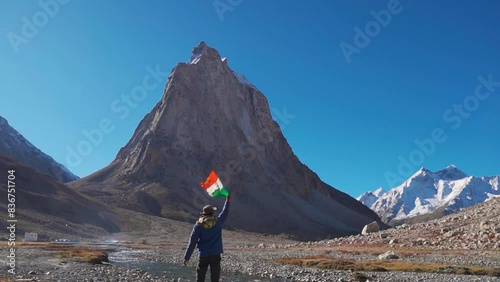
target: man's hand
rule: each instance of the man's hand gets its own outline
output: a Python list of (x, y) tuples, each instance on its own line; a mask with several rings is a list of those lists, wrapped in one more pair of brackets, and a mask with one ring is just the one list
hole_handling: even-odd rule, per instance
[(231, 195), (229, 195), (226, 197), (226, 201), (229, 202), (231, 197)]
[(184, 260), (183, 264), (184, 266), (188, 266), (188, 264), (189, 260)]

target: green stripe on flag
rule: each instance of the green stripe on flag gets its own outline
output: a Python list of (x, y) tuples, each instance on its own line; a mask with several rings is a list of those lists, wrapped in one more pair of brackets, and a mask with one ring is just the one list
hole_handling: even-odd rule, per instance
[(227, 197), (229, 194), (227, 190), (223, 187), (213, 192), (213, 194), (211, 196), (215, 198), (223, 197)]

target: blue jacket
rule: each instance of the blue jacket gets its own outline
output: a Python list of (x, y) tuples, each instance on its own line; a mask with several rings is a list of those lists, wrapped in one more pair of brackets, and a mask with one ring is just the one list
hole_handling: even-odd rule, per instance
[(201, 225), (199, 221), (195, 223), (190, 238), (185, 254), (184, 259), (189, 260), (197, 244), (199, 252), (199, 256), (202, 257), (216, 255), (223, 253), (222, 238), (222, 228), (225, 221), (228, 215), (230, 203), (226, 201), (222, 211), (218, 216), (215, 225), (209, 228), (206, 228)]

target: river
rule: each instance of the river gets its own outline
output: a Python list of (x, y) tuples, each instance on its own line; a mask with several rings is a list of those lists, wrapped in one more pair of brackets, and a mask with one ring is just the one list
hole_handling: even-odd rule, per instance
[[(168, 277), (168, 279), (175, 279), (175, 281), (196, 281), (196, 270), (191, 267), (185, 267), (181, 265), (158, 262), (151, 262), (146, 260), (143, 256), (143, 250), (123, 249), (108, 253), (110, 264), (122, 267), (134, 269), (140, 269), (161, 277)], [(221, 282), (229, 281), (234, 282), (245, 282), (252, 281), (257, 282), (264, 281), (281, 282), (286, 280), (280, 278), (276, 279), (263, 278), (235, 273), (221, 272)], [(209, 281), (210, 271), (209, 269), (206, 280)]]

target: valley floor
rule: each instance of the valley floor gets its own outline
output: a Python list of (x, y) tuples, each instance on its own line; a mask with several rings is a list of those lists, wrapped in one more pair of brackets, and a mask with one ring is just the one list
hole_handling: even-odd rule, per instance
[[(383, 246), (355, 245), (342, 242), (349, 239), (327, 240), (314, 243), (298, 243), (281, 238), (228, 231), (224, 233), (225, 241), (225, 252), (222, 265), (224, 273), (222, 281), (406, 281), (410, 282), (417, 281), (500, 281), (500, 277), (476, 275), (459, 275), (455, 274), (390, 271), (381, 272), (340, 270), (330, 269), (327, 264), (319, 264), (314, 268), (278, 263), (276, 259), (289, 258), (312, 258), (326, 260), (344, 259), (364, 263), (370, 261), (379, 261), (378, 255), (391, 249), (400, 258), (390, 261), (433, 264), (441, 263), (450, 267), (440, 270), (445, 272), (459, 266), (478, 267), (500, 270), (500, 251), (441, 251), (422, 248), (402, 248)], [(4, 271), (0, 276), (12, 281), (50, 281), (94, 281), (98, 282), (111, 281), (194, 281), (197, 257), (193, 256), (188, 268), (181, 266), (186, 239), (172, 238), (168, 241), (129, 245), (99, 245), (109, 253), (110, 264), (94, 265), (61, 260), (55, 256), (58, 251), (45, 249), (47, 244), (27, 245), (17, 250), (17, 272), (15, 277)]]
[[(224, 230), (223, 281), (331, 281), (335, 282), (362, 281), (379, 282), (456, 281), (460, 282), (483, 281), (500, 281), (500, 229), (499, 198), (466, 210), (430, 222), (411, 225), (405, 225), (374, 233), (314, 242), (295, 242), (279, 236), (269, 236), (245, 232)], [(129, 226), (129, 231), (87, 242), (86, 246), (109, 253), (109, 264), (97, 264), (79, 263), (60, 255), (62, 250), (44, 243), (19, 244), (16, 254), (16, 276), (7, 273), (7, 243), (0, 244), (2, 251), (0, 262), (4, 267), (0, 274), (0, 281), (48, 281), (92, 282), (131, 281), (137, 282), (156, 281), (194, 281), (197, 257), (192, 258), (189, 267), (182, 267), (183, 254), (193, 225), (161, 218), (129, 213), (128, 217), (136, 216), (140, 225)], [(379, 259), (379, 255), (383, 254), (392, 251), (392, 259)]]

